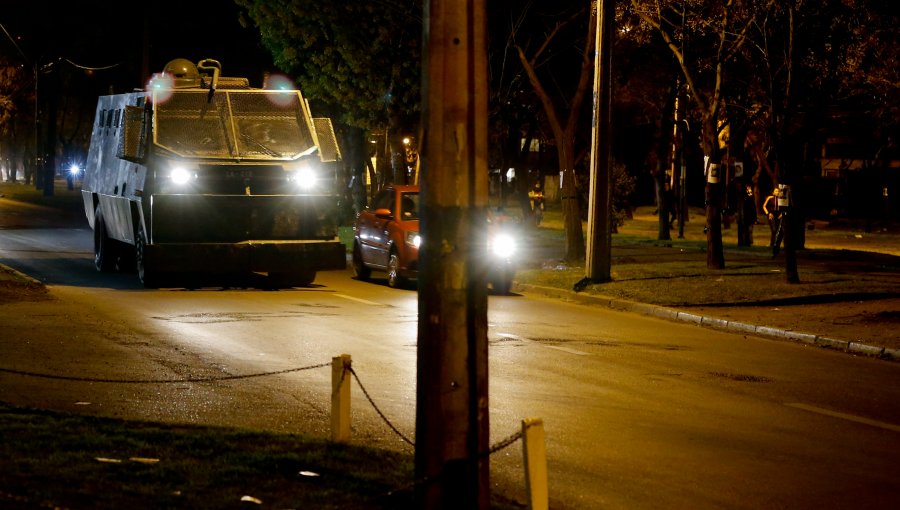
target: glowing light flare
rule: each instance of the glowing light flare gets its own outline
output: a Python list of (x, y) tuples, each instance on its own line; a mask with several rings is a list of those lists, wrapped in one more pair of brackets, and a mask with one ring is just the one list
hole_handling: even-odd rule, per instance
[(159, 104), (163, 103), (169, 100), (174, 93), (174, 79), (171, 75), (155, 73), (147, 83), (146, 90), (151, 95), (151, 99), (156, 101)]
[(292, 182), (299, 188), (305, 190), (311, 190), (317, 186), (318, 175), (316, 170), (311, 164), (304, 162), (289, 169), (288, 181)]
[(512, 235), (504, 234), (498, 234), (493, 237), (490, 248), (491, 253), (495, 256), (501, 258), (507, 258), (512, 256), (516, 251), (516, 242)]
[(189, 181), (192, 177), (191, 172), (184, 168), (179, 166), (172, 169), (170, 174), (170, 178), (172, 182), (178, 185), (182, 185)]
[(281, 107), (286, 107), (295, 103), (297, 96), (296, 92), (297, 88), (289, 77), (279, 74), (273, 74), (268, 76), (263, 87), (267, 90), (278, 92), (283, 92), (283, 94), (275, 93), (266, 95), (269, 101)]

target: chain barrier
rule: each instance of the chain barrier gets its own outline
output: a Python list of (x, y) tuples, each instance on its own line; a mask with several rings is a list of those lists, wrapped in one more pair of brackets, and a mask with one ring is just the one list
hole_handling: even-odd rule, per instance
[[(5, 368), (0, 368), (0, 373), (6, 373), (30, 377), (68, 381), (98, 383), (139, 384), (168, 384), (213, 382), (254, 378), (278, 375), (327, 367), (332, 363), (322, 363), (314, 365), (275, 371), (238, 375), (161, 380), (147, 379), (119, 379), (80, 377), (38, 373)], [(405, 442), (415, 448), (415, 443), (400, 431), (387, 417), (375, 402), (361, 381), (358, 374), (351, 366), (346, 369), (354, 378), (368, 401), (377, 413), (388, 426), (393, 431)], [(508, 447), (522, 437), (523, 433), (519, 431), (511, 435), (492, 446), (488, 451), (478, 456), (482, 458)]]
[(415, 448), (415, 443), (409, 439), (395, 427), (382, 411), (378, 407), (360, 380), (358, 375), (352, 367), (346, 368), (353, 376), (366, 398), (378, 414), (389, 427), (405, 442)]
[(491, 447), (487, 452), (482, 454), (481, 457), (486, 457), (502, 450), (513, 444), (523, 437), (523, 431), (517, 431), (506, 438), (500, 441)]
[(275, 371), (241, 375), (219, 376), (204, 377), (164, 380), (154, 380), (150, 379), (140, 380), (96, 378), (67, 376), (21, 371), (12, 369), (0, 368), (0, 372), (30, 377), (59, 380), (80, 382), (103, 383), (134, 384), (166, 384), (212, 382), (256, 378), (290, 373), (326, 367), (330, 366), (330, 362), (321, 364)]
[[(383, 496), (391, 497), (401, 492), (411, 490), (418, 486), (438, 482), (444, 475), (443, 468), (438, 474), (432, 477), (424, 477), (416, 480), (387, 492)], [(508, 447), (524, 437), (523, 431), (517, 431), (492, 446), (486, 451), (478, 455), (478, 459), (483, 459)]]
[[(78, 377), (30, 372), (4, 368), (0, 368), (0, 373), (6, 373), (31, 377), (70, 381), (99, 383), (142, 384), (162, 384), (212, 382), (256, 378), (322, 368), (332, 366), (330, 362), (296, 368), (251, 374), (213, 377), (205, 377), (163, 380), (136, 380)], [(342, 382), (347, 371), (353, 376), (367, 400), (390, 429), (405, 442), (414, 448), (416, 444), (406, 436), (392, 423), (378, 406), (361, 381), (358, 375), (351, 365), (344, 369), (341, 375)], [(479, 454), (478, 459), (486, 458), (512, 445), (524, 437), (524, 430), (520, 430), (491, 445), (489, 449)], [(388, 492), (384, 495), (391, 496), (402, 491), (409, 490), (417, 486), (438, 481), (443, 475), (443, 470), (435, 476), (422, 478)], [(6, 499), (12, 499), (16, 496), (0, 493)]]
[[(332, 363), (322, 363), (318, 364), (276, 371), (263, 372), (251, 374), (209, 377), (204, 377), (162, 380), (146, 379), (119, 379), (80, 377), (38, 373), (5, 368), (0, 368), (0, 373), (6, 373), (30, 377), (68, 381), (98, 383), (139, 384), (168, 384), (214, 382), (255, 378), (278, 375), (327, 367)], [(349, 371), (359, 386), (365, 397), (385, 423), (405, 442), (415, 448), (415, 443), (405, 435), (392, 423), (378, 406), (361, 381), (359, 376), (351, 366), (344, 371)], [(523, 433), (519, 431), (511, 435), (492, 446), (488, 451), (479, 455), (480, 458), (486, 457), (507, 447), (523, 437)]]
[[(377, 413), (387, 425), (392, 430), (405, 442), (415, 448), (415, 443), (407, 437), (392, 423), (378, 406), (365, 387), (354, 369), (351, 365), (345, 371), (349, 371), (356, 381), (364, 395)], [(487, 451), (480, 454), (478, 458), (484, 458), (508, 447), (523, 437), (523, 431), (518, 431), (491, 446)], [(342, 381), (344, 375), (342, 373)]]

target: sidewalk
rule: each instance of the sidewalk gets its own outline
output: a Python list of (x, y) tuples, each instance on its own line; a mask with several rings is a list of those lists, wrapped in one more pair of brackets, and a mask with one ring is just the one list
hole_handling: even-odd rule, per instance
[(806, 249), (797, 252), (801, 284), (787, 284), (784, 272), (784, 254), (772, 258), (767, 225), (755, 225), (753, 248), (736, 247), (736, 225), (724, 230), (725, 268), (721, 270), (706, 269), (705, 211), (693, 208), (682, 239), (677, 239), (678, 229), (671, 230), (672, 241), (657, 241), (658, 223), (651, 207), (640, 207), (613, 238), (611, 282), (590, 285), (578, 294), (570, 289), (585, 276), (583, 264), (569, 266), (561, 260), (565, 250), (561, 218), (551, 212), (542, 227), (532, 234), (534, 256), (518, 273), (516, 289), (579, 302), (648, 314), (718, 328), (890, 359), (900, 359), (900, 232), (896, 226), (867, 233), (846, 223), (813, 222), (812, 230), (807, 230)]

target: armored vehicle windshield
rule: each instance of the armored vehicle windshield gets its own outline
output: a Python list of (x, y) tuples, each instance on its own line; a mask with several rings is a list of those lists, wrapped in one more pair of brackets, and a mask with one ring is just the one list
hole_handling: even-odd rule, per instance
[(190, 90), (159, 90), (154, 92), (154, 143), (182, 157), (193, 158), (290, 161), (314, 151), (317, 146), (304, 100), (298, 91), (238, 90), (218, 90), (211, 96), (208, 90), (194, 89)]

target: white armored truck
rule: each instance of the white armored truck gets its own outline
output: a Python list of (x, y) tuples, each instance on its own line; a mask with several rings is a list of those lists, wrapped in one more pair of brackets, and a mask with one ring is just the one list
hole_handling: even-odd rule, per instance
[(220, 77), (221, 67), (214, 59), (196, 63), (177, 58), (152, 80), (145, 91), (99, 97), (82, 189), (86, 216), (94, 232), (95, 265), (101, 272), (133, 266), (145, 287), (158, 287), (162, 277), (175, 278), (192, 274), (263, 274), (277, 286), (301, 286), (310, 284), (319, 270), (343, 269), (346, 265), (345, 248), (336, 235), (336, 204), (333, 167), (340, 155), (329, 118), (312, 119), (306, 102), (299, 90), (270, 90), (250, 88), (247, 78)]

